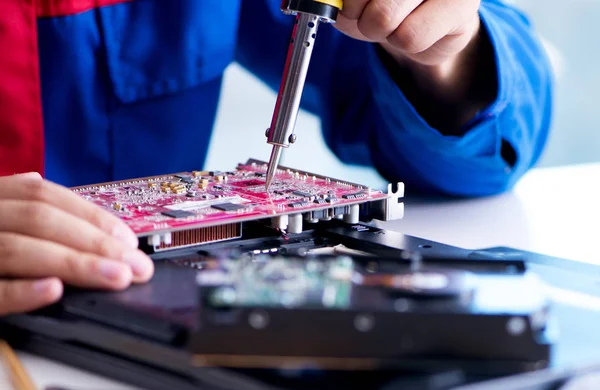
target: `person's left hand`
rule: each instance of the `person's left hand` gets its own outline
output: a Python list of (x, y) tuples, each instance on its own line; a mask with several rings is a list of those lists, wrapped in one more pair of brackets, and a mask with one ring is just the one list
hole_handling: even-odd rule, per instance
[(441, 65), (457, 56), (479, 34), (480, 22), (478, 11), (481, 0), (345, 0), (343, 8), (338, 17), (336, 27), (342, 32), (356, 39), (378, 43), (397, 60), (408, 59), (422, 65)]

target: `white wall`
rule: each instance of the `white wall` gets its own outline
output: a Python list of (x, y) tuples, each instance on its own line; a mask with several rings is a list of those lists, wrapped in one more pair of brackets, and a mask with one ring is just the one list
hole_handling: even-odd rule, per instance
[(515, 3), (527, 13), (535, 26), (551, 47), (551, 54), (557, 68), (557, 79), (553, 127), (550, 141), (540, 164), (550, 166), (583, 163), (600, 161), (600, 127), (598, 103), (600, 99), (600, 27), (600, 0), (516, 0)]

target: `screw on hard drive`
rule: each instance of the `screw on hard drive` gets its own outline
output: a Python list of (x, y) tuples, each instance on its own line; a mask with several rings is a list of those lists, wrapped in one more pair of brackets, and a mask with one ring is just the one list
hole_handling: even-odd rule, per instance
[(525, 331), (527, 327), (527, 325), (524, 319), (520, 317), (511, 317), (513, 318), (509, 319), (506, 325), (507, 330), (510, 335), (514, 336), (518, 336), (522, 335)]
[(252, 312), (251, 312), (248, 318), (249, 324), (254, 328), (258, 330), (263, 329), (267, 327), (269, 323), (269, 318), (268, 314), (264, 311), (260, 310), (256, 310)]
[(361, 332), (367, 332), (371, 331), (374, 327), (375, 323), (375, 319), (371, 315), (365, 314), (360, 314), (356, 316), (354, 321), (354, 325), (357, 330)]
[(398, 298), (394, 303), (394, 309), (398, 312), (406, 312), (410, 310), (412, 304), (411, 300), (404, 298)]

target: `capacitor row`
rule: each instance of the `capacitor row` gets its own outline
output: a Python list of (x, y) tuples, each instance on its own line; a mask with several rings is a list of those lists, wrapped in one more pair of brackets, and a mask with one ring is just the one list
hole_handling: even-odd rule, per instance
[(312, 211), (305, 213), (290, 214), (278, 216), (271, 219), (271, 226), (291, 234), (301, 233), (303, 230), (303, 221), (305, 220), (310, 223), (316, 223), (320, 221), (328, 221), (332, 219), (341, 219), (346, 223), (351, 224), (355, 224), (359, 223), (360, 215), (360, 206), (355, 204), (326, 209)]

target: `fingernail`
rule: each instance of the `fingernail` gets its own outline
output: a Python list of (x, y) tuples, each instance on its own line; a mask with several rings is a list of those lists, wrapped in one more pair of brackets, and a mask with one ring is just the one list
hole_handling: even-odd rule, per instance
[(18, 174), (18, 176), (20, 176), (24, 178), (38, 179), (42, 179), (42, 176), (37, 172), (28, 172), (26, 173)]
[(130, 252), (126, 252), (123, 257), (123, 261), (128, 264), (131, 268), (134, 275), (139, 276), (145, 276), (152, 271), (152, 262), (143, 252), (139, 251), (132, 251)]
[(127, 226), (117, 225), (113, 231), (113, 236), (117, 238), (130, 247), (134, 248), (138, 248), (138, 239), (136, 235)]
[(61, 281), (56, 278), (46, 278), (46, 279), (35, 281), (33, 284), (33, 288), (37, 296), (37, 298), (49, 303), (57, 301), (62, 296), (63, 292), (63, 287)]
[(49, 279), (45, 279), (36, 281), (33, 283), (33, 287), (35, 291), (39, 294), (46, 294), (53, 290), (55, 286), (58, 282), (56, 279), (50, 278)]
[(126, 272), (126, 268), (119, 262), (111, 260), (101, 260), (98, 264), (98, 270), (103, 277), (110, 280), (115, 281), (120, 279), (124, 276)]

